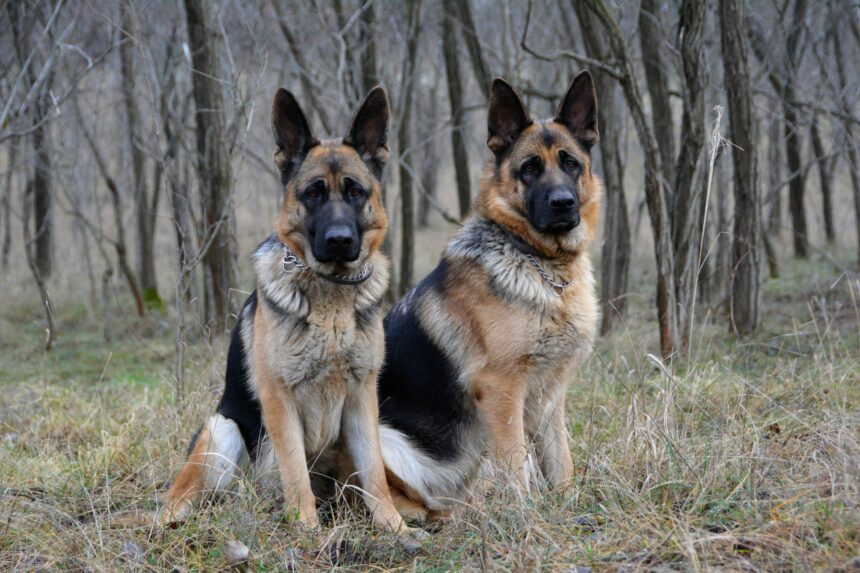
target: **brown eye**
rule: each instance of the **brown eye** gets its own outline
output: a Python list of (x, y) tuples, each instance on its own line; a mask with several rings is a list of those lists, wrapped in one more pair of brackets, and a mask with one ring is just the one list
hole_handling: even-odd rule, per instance
[(569, 171), (573, 171), (580, 168), (581, 166), (578, 160), (573, 156), (566, 153), (561, 153), (561, 166)]
[(325, 185), (323, 182), (318, 180), (309, 185), (304, 191), (304, 197), (311, 199), (316, 199), (320, 197), (324, 191)]
[(535, 159), (531, 159), (524, 164), (521, 168), (521, 173), (531, 175), (538, 172), (540, 167), (539, 160)]
[(356, 198), (360, 197), (362, 193), (360, 189), (356, 187), (353, 187), (349, 192), (349, 196), (352, 198)]

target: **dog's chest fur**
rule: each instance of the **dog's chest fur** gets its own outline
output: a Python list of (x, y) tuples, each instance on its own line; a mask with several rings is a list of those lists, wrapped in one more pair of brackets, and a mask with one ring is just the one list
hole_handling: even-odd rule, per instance
[[(254, 255), (258, 284), (258, 312), (255, 321), (263, 319), (264, 325), (248, 321), (243, 333), (247, 348), (254, 346), (270, 370), (300, 406), (299, 416), (303, 419), (306, 447), (309, 455), (319, 452), (338, 439), (343, 407), (349, 393), (357, 389), (382, 363), (384, 348), (381, 318), (381, 303), (386, 287), (388, 269), (384, 258), (373, 259), (374, 272), (365, 282), (358, 285), (335, 284), (308, 271), (300, 273), (285, 273), (282, 262), (283, 252), (279, 242), (271, 238), (259, 247)], [(256, 388), (261, 381), (251, 360), (252, 382)]]
[[(558, 372), (564, 365), (579, 361), (589, 351), (596, 331), (597, 311), (592, 272), (588, 258), (583, 256), (572, 265), (562, 268), (571, 284), (560, 294), (545, 281), (525, 255), (514, 246), (498, 226), (486, 220), (477, 218), (470, 220), (446, 253), (447, 257), (468, 269), (474, 289), (488, 288), (490, 292), (477, 307), (479, 320), (485, 324), (486, 350), (492, 363), (516, 363), (527, 371), (529, 377), (539, 377), (547, 371)], [(556, 271), (552, 262), (540, 260), (539, 264), (550, 273)]]

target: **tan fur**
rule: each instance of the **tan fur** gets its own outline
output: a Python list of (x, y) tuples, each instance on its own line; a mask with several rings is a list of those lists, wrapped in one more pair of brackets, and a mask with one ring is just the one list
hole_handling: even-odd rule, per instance
[[(359, 262), (380, 249), (385, 237), (388, 224), (386, 211), (382, 203), (382, 184), (367, 171), (361, 158), (354, 148), (343, 144), (338, 140), (323, 142), (310, 150), (298, 173), (286, 185), (283, 207), (278, 218), (276, 228), (279, 239), (289, 246), (291, 250), (315, 269), (321, 272), (333, 272), (333, 264), (322, 264), (316, 261), (308, 245), (304, 227), (305, 208), (297, 198), (296, 190), (303, 188), (316, 179), (325, 179), (331, 188), (339, 188), (341, 178), (348, 176), (353, 178), (366, 188), (371, 190), (371, 194), (363, 209), (364, 236), (362, 253), (357, 262), (344, 265), (348, 270), (354, 270), (360, 267)], [(338, 194), (333, 194), (331, 200), (343, 202), (343, 198)]]
[[(320, 142), (312, 137), (305, 138), (311, 142), (294, 174), (289, 150), (295, 152), (293, 132), (275, 134), (281, 146), (274, 159), (282, 173), (289, 172), (275, 234), (253, 253), (257, 279), (256, 312), (243, 311), (240, 334), (250, 377), (250, 389), (259, 401), (268, 441), (258, 463), (269, 466), (274, 451), (287, 510), (296, 509), (298, 522), (311, 527), (319, 525), (311, 473), (335, 478), (339, 468), (351, 468), (344, 478), (357, 484), (375, 525), (390, 531), (406, 530), (389, 491), (380, 449), (376, 382), (384, 351), (381, 304), (388, 287), (388, 261), (379, 251), (387, 229), (387, 217), (381, 201), (382, 186), (366, 161), (384, 162), (388, 150), (383, 143), (371, 158), (361, 157), (356, 147), (338, 140)], [(351, 189), (343, 183), (348, 177), (370, 192), (361, 212), (362, 245), (357, 261), (322, 263), (315, 259), (307, 237), (305, 208), (296, 193), (322, 178), (331, 190)], [(162, 521), (184, 518), (192, 501), (204, 490), (211, 472), (200, 461), (212, 442), (205, 428), (192, 453), (169, 492)], [(350, 274), (365, 266), (374, 269), (366, 281), (356, 284), (338, 284), (319, 275)], [(310, 269), (284, 271), (282, 242)], [(352, 209), (339, 191), (330, 193), (327, 208)], [(278, 102), (293, 97), (278, 92), (273, 117), (276, 132), (284, 120), (278, 116)], [(221, 440), (233, 447), (238, 428)], [(380, 106), (379, 90), (374, 90), (367, 99)], [(387, 127), (387, 103), (382, 94), (385, 116)]]
[[(496, 165), (495, 160), (488, 161), (482, 177), (480, 192), (473, 206), (474, 211), (480, 213), (504, 226), (548, 257), (559, 257), (566, 260), (576, 256), (582, 248), (594, 240), (599, 218), (602, 187), (598, 178), (592, 173), (590, 156), (567, 130), (553, 120), (534, 123), (525, 129), (511, 153), (501, 165)], [(522, 182), (511, 177), (510, 166), (519, 164), (535, 155), (540, 156), (548, 170), (560, 169), (558, 155), (559, 149), (564, 149), (582, 163), (583, 171), (580, 181), (580, 212), (583, 222), (578, 228), (562, 238), (540, 233), (532, 227), (526, 218), (523, 202), (525, 194)], [(553, 134), (553, 145), (547, 147), (541, 140), (541, 132), (545, 129)]]
[(206, 460), (206, 454), (210, 449), (210, 438), (208, 430), (204, 428), (182, 468), (165, 497), (167, 502), (159, 518), (163, 525), (172, 522), (184, 520), (190, 511), (193, 503), (203, 491), (205, 482)]
[[(564, 412), (566, 388), (577, 367), (590, 352), (599, 319), (592, 267), (587, 249), (596, 235), (601, 199), (601, 184), (591, 169), (591, 158), (567, 128), (553, 121), (536, 122), (524, 130), (502, 162), (488, 161), (472, 214), (449, 245), (444, 257), (447, 262), (444, 295), (428, 289), (414, 304), (423, 329), (452, 362), (479, 414), (480, 424), (461, 437), (466, 458), (425, 467), (420, 487), (389, 470), (390, 480), (397, 492), (394, 502), (411, 516), (423, 514), (414, 504), (427, 511), (448, 499), (465, 499), (484, 451), (517, 483), (528, 486), (528, 446), (533, 442), (542, 474), (554, 489), (569, 486), (573, 471)], [(580, 226), (560, 236), (538, 232), (526, 218), (524, 185), (511, 176), (512, 167), (539, 154), (547, 171), (560, 170), (560, 148), (577, 158), (583, 166), (579, 180)], [(548, 257), (538, 261), (555, 280), (572, 282), (560, 295), (541, 278), (522, 253), (508, 243), (501, 231), (487, 230), (492, 222)]]

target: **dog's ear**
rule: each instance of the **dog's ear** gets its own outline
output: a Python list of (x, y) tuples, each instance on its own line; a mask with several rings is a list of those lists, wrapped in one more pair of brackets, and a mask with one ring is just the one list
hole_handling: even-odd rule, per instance
[(380, 85), (370, 91), (359, 109), (353, 118), (343, 143), (354, 148), (376, 177), (380, 179), (389, 156), (388, 141), (388, 136), (390, 117), (390, 110), (386, 92)]
[(294, 96), (287, 90), (280, 88), (275, 95), (272, 107), (272, 130), (277, 148), (274, 158), (281, 174), (282, 183), (286, 183), (302, 162), (310, 149), (320, 143), (312, 134), (306, 117)]
[(501, 78), (495, 78), (492, 84), (489, 97), (488, 120), (488, 136), (487, 143), (489, 147), (497, 157), (505, 153), (525, 128), (531, 125), (532, 121), (521, 100), (512, 87)]
[(582, 71), (573, 81), (564, 98), (554, 119), (569, 129), (586, 150), (590, 150), (598, 141), (597, 100), (592, 77), (589, 71)]

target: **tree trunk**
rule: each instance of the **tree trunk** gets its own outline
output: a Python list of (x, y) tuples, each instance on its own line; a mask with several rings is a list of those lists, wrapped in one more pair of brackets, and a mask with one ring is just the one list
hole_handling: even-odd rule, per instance
[(188, 186), (180, 180), (178, 164), (179, 139), (175, 129), (175, 122), (168, 103), (175, 92), (175, 82), (168, 79), (170, 90), (166, 85), (162, 92), (159, 107), (160, 116), (166, 147), (162, 161), (169, 188), (168, 197), (177, 249), (177, 267), (178, 271), (177, 288), (177, 308), (182, 309), (187, 302), (191, 300), (191, 281), (189, 277), (193, 271), (191, 264), (193, 244), (193, 227), (190, 219), (191, 205)]
[(126, 133), (132, 159), (131, 182), (133, 191), (137, 237), (137, 276), (146, 302), (160, 306), (160, 298), (158, 293), (154, 255), (154, 229), (150, 227), (151, 218), (149, 212), (150, 206), (145, 171), (145, 154), (135, 139), (140, 137), (142, 130), (137, 102), (135, 97), (133, 25), (130, 0), (120, 0), (120, 11), (123, 36), (120, 46), (120, 61), (123, 101), (127, 119)]
[[(707, 4), (698, 0), (683, 0), (680, 10), (678, 36), (684, 82), (681, 146), (675, 170), (675, 192), (673, 196), (673, 242), (675, 250), (676, 287), (682, 346), (688, 347), (692, 333), (693, 300), (701, 262), (699, 258), (703, 224), (705, 192), (700, 175), (705, 137), (705, 93), (707, 82), (707, 68), (704, 51), (704, 33)], [(662, 121), (655, 116), (655, 121), (658, 125)]]
[(454, 16), (458, 11), (456, 4), (457, 0), (444, 0), (443, 29), (443, 52), (445, 63), (447, 84), (451, 113), (451, 142), (458, 198), (460, 216), (464, 217), (468, 214), (471, 204), (470, 176), (468, 165), (469, 161), (462, 129), (464, 118), (463, 94), (459, 66), (459, 56), (457, 52), (457, 42), (453, 20)]
[[(675, 161), (674, 124), (670, 101), (667, 67), (662, 58), (662, 28), (660, 22), (660, 0), (642, 0), (638, 17), (644, 71), (650, 97), (652, 124), (661, 158), (662, 174), (667, 185), (674, 184), (673, 167)], [(702, 5), (692, 13), (704, 12), (704, 3), (698, 2)], [(701, 31), (691, 30), (696, 33), (701, 37)]]
[(208, 241), (201, 241), (205, 252), (204, 260), (210, 275), (208, 286), (211, 304), (209, 320), (214, 333), (224, 332), (228, 317), (234, 309), (230, 302), (230, 291), (238, 282), (237, 251), (233, 220), (233, 209), (231, 193), (232, 179), (230, 159), (224, 135), (224, 107), (222, 90), (219, 37), (210, 27), (209, 4), (203, 0), (184, 0), (189, 41), (193, 66), (192, 85), (195, 104), (197, 167), (202, 199), (204, 235)]
[[(47, 83), (38, 95), (35, 107), (34, 122), (38, 126), (33, 132), (32, 138), (34, 149), (35, 173), (33, 181), (33, 204), (34, 234), (33, 238), (35, 250), (34, 255), (34, 261), (39, 273), (41, 282), (47, 280), (52, 273), (53, 261), (53, 231), (52, 186), (52, 173), (50, 149), (50, 137), (48, 127), (45, 121), (50, 103), (50, 97)], [(31, 80), (35, 83), (35, 77)]]
[[(428, 227), (431, 211), (431, 202), (435, 200), (438, 193), (438, 175), (439, 167), (438, 146), (436, 138), (429, 138), (419, 155), (423, 192), (420, 197), (418, 212), (418, 223), (421, 228)], [(432, 127), (425, 131), (430, 132), (435, 128), (438, 112), (438, 99), (439, 82), (434, 82), (427, 97), (429, 108), (424, 118)]]
[(649, 215), (652, 227), (657, 271), (657, 305), (662, 356), (668, 360), (679, 347), (679, 327), (676, 308), (674, 258), (668, 207), (663, 186), (661, 181), (663, 172), (659, 148), (645, 111), (631, 56), (620, 27), (603, 0), (584, 0), (585, 4), (591, 9), (602, 23), (609, 37), (609, 43), (621, 69), (621, 84), (644, 154), (645, 171), (644, 176), (644, 187)]
[(769, 207), (766, 232), (771, 235), (780, 236), (782, 229), (782, 193), (783, 165), (782, 150), (779, 143), (782, 139), (780, 128), (782, 124), (779, 118), (773, 118), (770, 122), (768, 137), (768, 161), (769, 187), (772, 191), (770, 196), (763, 198)]
[[(43, 347), (45, 351), (50, 351), (57, 336), (57, 331), (54, 319), (52, 306), (44, 277), (42, 273), (38, 258), (38, 236), (34, 237), (30, 229), (30, 212), (35, 205), (37, 198), (35, 194), (35, 180), (24, 189), (23, 229), (25, 256), (38, 290), (46, 321), (46, 337)], [(29, 195), (33, 194), (32, 201)]]
[(375, 4), (371, 1), (361, 15), (360, 37), (364, 46), (363, 52), (361, 54), (361, 68), (363, 88), (365, 94), (378, 83), (378, 79), (375, 35)]
[(726, 78), (731, 78), (726, 84), (730, 123), (730, 138), (733, 144), (735, 215), (731, 283), (731, 323), (734, 330), (741, 335), (753, 334), (759, 327), (760, 278), (759, 267), (761, 212), (759, 193), (756, 180), (755, 127), (752, 106), (752, 95), (747, 56), (747, 34), (744, 13), (744, 0), (720, 0), (719, 8), (721, 41)]
[(780, 129), (782, 122), (777, 118), (772, 118), (769, 127), (767, 158), (769, 169), (769, 196), (763, 198), (763, 204), (771, 204), (766, 220), (763, 224), (762, 236), (770, 279), (779, 278), (778, 257), (773, 244), (773, 237), (779, 238), (782, 227), (781, 217), (782, 201), (782, 158), (780, 142), (782, 138)]
[(8, 266), (9, 255), (11, 248), (11, 204), (13, 177), (16, 161), (16, 154), (18, 146), (18, 142), (12, 140), (8, 145), (8, 159), (5, 186), (0, 204), (3, 230), (2, 247), (0, 247), (0, 269), (7, 270)]
[(492, 79), (486, 67), (483, 56), (479, 38), (472, 13), (469, 0), (459, 0), (454, 3), (457, 9), (457, 14), (463, 27), (463, 35), (466, 46), (468, 50), (472, 66), (476, 81), (481, 92), (486, 100), (489, 96), (489, 90)]
[[(631, 235), (627, 202), (624, 185), (625, 162), (620, 147), (621, 135), (617, 134), (604, 138), (601, 147), (607, 194), (607, 205), (605, 219), (606, 235), (603, 242), (601, 257), (601, 299), (603, 304), (601, 327), (601, 334), (609, 333), (616, 321), (623, 321), (626, 314), (626, 299), (629, 289), (629, 273), (631, 249)], [(602, 105), (606, 105), (605, 97)]]
[(804, 21), (807, 9), (807, 0), (795, 0), (791, 23), (786, 37), (785, 60), (783, 76), (783, 90), (782, 94), (785, 126), (786, 159), (790, 178), (789, 187), (789, 207), (792, 218), (795, 258), (808, 258), (808, 227), (804, 203), (806, 170), (802, 166), (802, 142), (798, 112), (794, 105), (789, 103), (795, 101), (795, 81), (798, 75), (798, 70), (804, 44), (800, 39), (806, 28)]
[(406, 60), (403, 67), (402, 80), (400, 92), (402, 111), (398, 128), (399, 175), (401, 194), (401, 239), (399, 293), (402, 297), (412, 286), (414, 273), (415, 217), (413, 183), (414, 172), (413, 163), (404, 153), (409, 153), (411, 142), (411, 127), (413, 111), (413, 94), (415, 89), (417, 48), (419, 35), (420, 0), (407, 0), (407, 20), (409, 24), (409, 31)]
[(814, 155), (818, 160), (819, 182), (822, 196), (823, 216), (824, 226), (826, 239), (829, 244), (835, 242), (835, 233), (833, 221), (832, 191), (833, 168), (835, 161), (824, 159), (825, 153), (818, 126), (817, 113), (812, 118), (810, 129), (810, 133)]
[[(622, 147), (622, 138), (625, 128), (624, 116), (617, 92), (616, 80), (604, 72), (595, 69), (595, 86), (600, 102), (598, 109), (598, 121), (601, 132), (599, 151), (603, 168), (606, 203), (604, 224), (605, 228), (601, 254), (601, 287), (600, 297), (602, 302), (601, 325), (601, 334), (607, 334), (617, 321), (624, 321), (631, 251), (630, 225), (624, 185), (625, 162)], [(575, 0), (570, 3), (577, 14), (586, 52), (589, 57), (603, 61), (610, 59), (609, 48), (593, 13)]]
[[(849, 171), (853, 194), (855, 214), (858, 254), (858, 265), (860, 265), (860, 154), (857, 143), (858, 139), (854, 123), (843, 118), (845, 132), (847, 136), (847, 150), (849, 162)], [(851, 111), (853, 102), (849, 101), (845, 96), (848, 80), (848, 71), (846, 67), (842, 44), (837, 38), (837, 34), (831, 34), (836, 62), (836, 70), (839, 83), (839, 93), (838, 97), (843, 111), (847, 113)], [(838, 13), (834, 9), (834, 3), (830, 2), (829, 6), (831, 18), (838, 27)]]
[(778, 261), (775, 250), (771, 241), (767, 234), (767, 233), (762, 232), (762, 239), (768, 267), (768, 271), (770, 279), (775, 279), (779, 278), (779, 274)]
[(807, 6), (806, 0), (795, 0), (792, 21), (786, 35), (786, 42), (779, 59), (774, 66), (772, 56), (768, 54), (769, 39), (766, 32), (752, 22), (745, 21), (751, 42), (751, 47), (759, 60), (769, 68), (768, 77), (771, 84), (782, 100), (784, 141), (786, 161), (789, 175), (789, 210), (791, 215), (795, 258), (808, 258), (808, 235), (806, 213), (803, 205), (805, 190), (805, 171), (802, 167), (802, 141), (800, 136), (797, 110), (792, 103), (795, 99), (794, 81), (805, 43), (801, 41), (806, 28), (804, 22)]
[[(796, 258), (808, 258), (808, 234), (806, 212), (804, 205), (805, 183), (805, 171), (802, 164), (801, 153), (801, 144), (797, 112), (793, 106), (784, 101), (783, 108), (786, 158), (789, 175), (789, 209), (792, 221), (794, 252)], [(785, 89), (784, 95), (785, 100), (792, 101), (794, 97), (792, 89)]]
[[(30, 249), (29, 241), (33, 242), (33, 253), (27, 250), (28, 264), (34, 269), (33, 274), (40, 288), (50, 276), (53, 264), (53, 219), (51, 178), (50, 133), (48, 129), (47, 122), (51, 99), (50, 91), (52, 71), (48, 70), (39, 87), (39, 74), (36, 70), (36, 63), (32, 62), (26, 71), (27, 84), (25, 88), (30, 91), (37, 89), (34, 98), (32, 124), (34, 128), (32, 132), (33, 154), (35, 177), (27, 183), (29, 187), (27, 193), (32, 195), (32, 205), (27, 204), (27, 212), (32, 214), (34, 221), (34, 233), (26, 241), (25, 248)], [(10, 2), (5, 5), (11, 25), (12, 43), (17, 61), (22, 70), (32, 53), (36, 53), (39, 42), (33, 40), (36, 17), (25, 18), (25, 10), (33, 8), (24, 2)], [(27, 227), (29, 220), (25, 217), (22, 224)], [(30, 233), (30, 229), (25, 227), (25, 233)]]
[(860, 155), (857, 150), (856, 143), (858, 138), (852, 125), (846, 125), (850, 141), (848, 148), (848, 154), (850, 162), (850, 177), (852, 185), (855, 212), (856, 230), (858, 246), (858, 265), (860, 265)]

